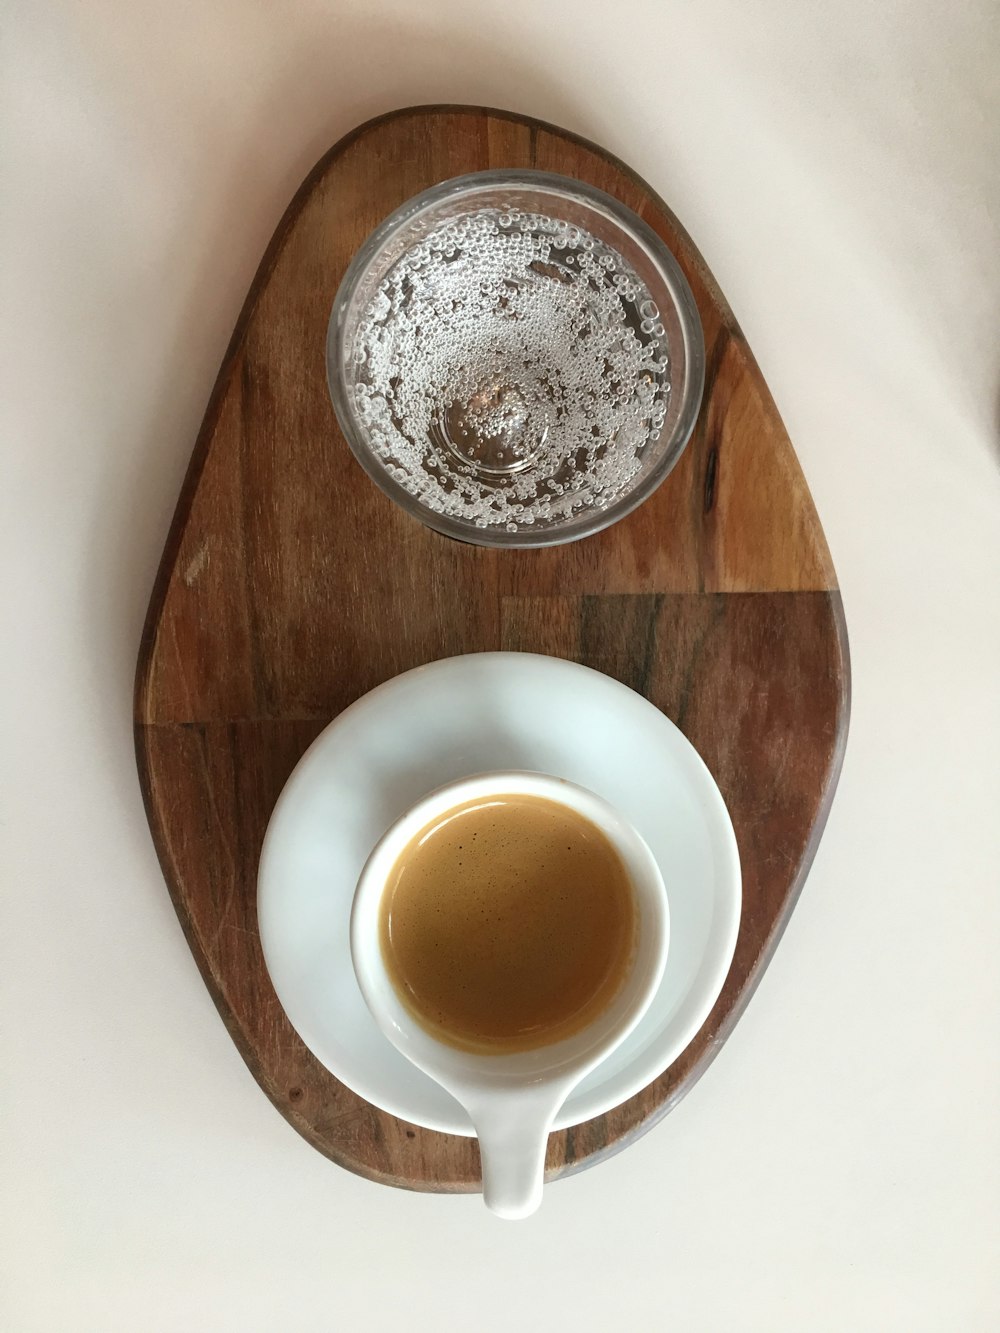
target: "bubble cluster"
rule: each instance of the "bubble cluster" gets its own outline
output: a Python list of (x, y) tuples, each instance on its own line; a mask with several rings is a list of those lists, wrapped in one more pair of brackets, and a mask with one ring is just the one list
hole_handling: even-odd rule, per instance
[(670, 388), (666, 335), (651, 292), (618, 252), (583, 229), (543, 215), (486, 207), (448, 220), (413, 240), (396, 259), (363, 305), (350, 345), (350, 390), (361, 427), (388, 474), (406, 491), (435, 512), (485, 528), (501, 528), (510, 532), (562, 523), (583, 510), (610, 506), (642, 469), (649, 446), (658, 439), (665, 419)]

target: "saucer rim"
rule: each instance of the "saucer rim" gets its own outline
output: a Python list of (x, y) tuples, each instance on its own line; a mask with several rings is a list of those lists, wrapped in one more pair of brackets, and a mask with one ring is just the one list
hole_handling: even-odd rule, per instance
[[(707, 1019), (724, 986), (732, 964), (742, 913), (742, 879), (739, 853), (731, 818), (719, 787), (700, 754), (676, 724), (644, 696), (618, 680), (573, 659), (528, 652), (489, 650), (439, 658), (402, 672), (372, 688), (339, 713), (317, 735), (299, 759), (280, 792), (268, 822), (258, 864), (256, 895), (259, 933), (266, 969), (287, 1019), (311, 1053), (332, 1076), (377, 1110), (428, 1130), (470, 1138), (476, 1135), (457, 1101), (454, 1121), (415, 1115), (403, 1105), (387, 1105), (360, 1080), (336, 1070), (315, 1050), (286, 1009), (272, 966), (261, 904), (266, 895), (265, 881), (272, 872), (273, 844), (284, 812), (315, 765), (317, 752), (329, 744), (330, 735), (361, 714), (378, 710), (381, 698), (429, 674), (463, 669), (473, 660), (545, 664), (545, 669), (557, 669), (598, 678), (604, 688), (634, 706), (635, 701), (646, 705), (673, 733), (699, 777), (699, 795), (715, 816), (713, 847), (719, 854), (716, 881), (729, 887), (719, 896), (727, 911), (722, 925), (711, 933), (718, 959), (709, 978), (696, 977), (680, 1003), (690, 1007), (692, 995), (699, 997), (691, 1015), (665, 1054), (651, 1061), (637, 1057), (615, 1077), (612, 1098), (599, 1095), (602, 1085), (580, 1094), (574, 1090), (553, 1122), (553, 1132), (570, 1128), (612, 1112), (661, 1077), (690, 1045)], [(358, 984), (352, 967), (347, 963), (354, 985)], [(433, 782), (422, 796), (435, 790)]]

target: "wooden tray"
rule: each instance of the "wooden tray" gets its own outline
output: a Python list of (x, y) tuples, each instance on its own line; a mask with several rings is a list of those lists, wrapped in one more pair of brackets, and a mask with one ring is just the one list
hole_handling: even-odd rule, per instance
[[(382, 1183), (441, 1192), (479, 1189), (477, 1142), (427, 1131), (381, 1113), (342, 1085), (310, 1055), (285, 1018), (265, 972), (255, 917), (255, 875), (263, 833), (277, 795), (303, 750), (335, 715), (371, 688), (414, 665), (484, 648), (528, 650), (572, 658), (612, 675), (648, 697), (678, 724), (702, 754), (722, 789), (736, 828), (745, 879), (743, 920), (731, 974), (711, 1016), (683, 1056), (656, 1082), (608, 1115), (550, 1137), (547, 1166), (551, 1177), (594, 1163), (650, 1128), (690, 1089), (729, 1035), (777, 944), (816, 849), (840, 768), (848, 721), (849, 669), (841, 602), (824, 537), (795, 455), (753, 357), (704, 262), (670, 211), (632, 171), (596, 147), (534, 120), (478, 108), (433, 106), (394, 113), (361, 127), (332, 149), (299, 189), (267, 250), (226, 354), (185, 481), (151, 600), (139, 657), (135, 698), (135, 745), (148, 818), (169, 890), (201, 973), (241, 1054), (274, 1105), (311, 1144), (341, 1165)], [(388, 501), (356, 465), (340, 433), (326, 392), (325, 329), (336, 289), (353, 253), (378, 222), (413, 193), (473, 169), (535, 167), (575, 176), (614, 195), (644, 218), (676, 254), (701, 310), (707, 353), (706, 397), (691, 444), (667, 482), (631, 517), (585, 542), (539, 551), (501, 552), (456, 544), (421, 526)]]

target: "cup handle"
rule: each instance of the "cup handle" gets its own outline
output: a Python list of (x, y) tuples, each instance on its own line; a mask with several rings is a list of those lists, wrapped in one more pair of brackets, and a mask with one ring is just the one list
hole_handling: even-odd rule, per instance
[(567, 1088), (547, 1086), (538, 1089), (492, 1090), (476, 1103), (466, 1106), (479, 1140), (484, 1201), (488, 1209), (499, 1217), (514, 1220), (529, 1216), (537, 1210), (542, 1198), (547, 1140), (554, 1119), (568, 1092)]

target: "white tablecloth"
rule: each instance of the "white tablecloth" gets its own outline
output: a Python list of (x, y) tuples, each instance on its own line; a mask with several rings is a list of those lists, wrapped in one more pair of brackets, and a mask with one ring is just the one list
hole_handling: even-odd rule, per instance
[[(1000, 1025), (1000, 486), (997, 481), (1000, 275), (1000, 14), (996, 2), (675, 0), (341, 3), (6, 0), (0, 60), (2, 569), (0, 876), (2, 1170), (0, 1326), (14, 1333), (269, 1333), (273, 1330), (605, 1330), (638, 1326), (711, 1333), (990, 1331), (1000, 1326), (995, 1257), (1000, 1183), (998, 1032)], [(594, 139), (631, 163), (678, 212), (732, 302), (795, 442), (841, 577), (853, 651), (855, 712), (841, 787), (811, 875), (775, 960), (725, 1051), (681, 1107), (627, 1153), (552, 1188), (536, 1218), (514, 1226), (488, 1217), (479, 1200), (402, 1194), (349, 1176), (308, 1148), (261, 1095), (217, 1017), (176, 922), (147, 833), (132, 756), (130, 694), (140, 626), (182, 475), (232, 326), (265, 243), (295, 188), (322, 151), (357, 122), (398, 105), (437, 101), (482, 102), (534, 114)]]

